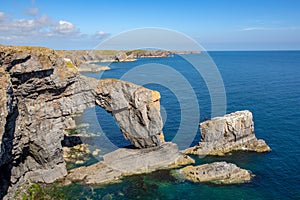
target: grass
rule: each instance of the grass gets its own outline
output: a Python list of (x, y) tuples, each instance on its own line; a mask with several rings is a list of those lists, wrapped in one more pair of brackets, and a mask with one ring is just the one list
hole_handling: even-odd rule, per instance
[(21, 185), (15, 193), (14, 198), (14, 199), (21, 200), (36, 200), (65, 199), (65, 195), (63, 189), (60, 185), (62, 185), (58, 182), (56, 182), (52, 184), (46, 185), (41, 185), (37, 183), (35, 183), (25, 182), (22, 186)]
[(114, 50), (100, 50), (101, 54), (101, 55), (106, 56), (114, 56), (118, 53), (122, 51)]
[(66, 68), (76, 70), (77, 72), (78, 68), (70, 61), (66, 61)]

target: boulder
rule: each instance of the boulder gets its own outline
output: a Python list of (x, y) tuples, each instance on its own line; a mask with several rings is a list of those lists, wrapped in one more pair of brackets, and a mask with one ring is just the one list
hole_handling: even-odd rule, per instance
[(248, 170), (242, 169), (236, 166), (235, 164), (223, 162), (216, 162), (209, 164), (205, 164), (197, 166), (188, 166), (178, 170), (177, 171), (174, 175), (181, 178), (197, 183), (198, 182), (209, 182), (217, 184), (230, 184), (243, 183), (251, 180), (251, 179), (254, 175), (251, 174)]

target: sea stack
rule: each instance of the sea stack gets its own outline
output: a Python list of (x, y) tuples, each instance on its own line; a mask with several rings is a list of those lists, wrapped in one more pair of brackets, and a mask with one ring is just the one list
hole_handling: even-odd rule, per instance
[(201, 141), (195, 146), (184, 150), (184, 153), (188, 154), (203, 155), (223, 155), (231, 151), (238, 150), (243, 150), (259, 152), (267, 152), (271, 150), (264, 140), (257, 139), (254, 133), (254, 125), (252, 113), (247, 110), (242, 111), (238, 111), (221, 117), (217, 117), (210, 120), (205, 121), (200, 124), (201, 137)]

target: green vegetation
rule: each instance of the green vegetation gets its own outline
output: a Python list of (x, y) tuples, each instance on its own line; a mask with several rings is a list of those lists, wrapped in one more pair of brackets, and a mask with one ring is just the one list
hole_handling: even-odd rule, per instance
[(75, 70), (79, 70), (78, 69), (71, 61), (66, 61), (66, 68)]
[(69, 136), (75, 135), (80, 133), (79, 132), (79, 131), (77, 127), (75, 128), (65, 130), (67, 131)]
[[(84, 156), (80, 156), (82, 157), (77, 159), (79, 160), (83, 160), (83, 163), (81, 163), (77, 164), (76, 162), (66, 161), (66, 167), (68, 171), (69, 171), (76, 168), (83, 166), (88, 166), (96, 163), (100, 160), (98, 160), (91, 154), (85, 154)], [(72, 150), (71, 154), (73, 153), (74, 156), (74, 152), (77, 152)]]
[(101, 55), (106, 56), (114, 56), (121, 51), (115, 50), (99, 50), (101, 53)]
[(133, 53), (137, 53), (135, 54), (147, 52), (147, 50), (132, 50), (130, 51), (126, 51), (126, 55), (128, 56), (132, 54)]
[(32, 183), (26, 182), (24, 184), (19, 187), (15, 194), (14, 199), (21, 200), (36, 200), (65, 199), (65, 195), (62, 187), (61, 186), (60, 182), (56, 182), (52, 184), (48, 185), (41, 185), (36, 183)]

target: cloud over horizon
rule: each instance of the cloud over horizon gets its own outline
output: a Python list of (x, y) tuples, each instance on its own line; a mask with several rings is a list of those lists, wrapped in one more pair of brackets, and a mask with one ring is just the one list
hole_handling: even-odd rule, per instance
[(71, 22), (64, 20), (60, 20), (56, 21), (51, 18), (45, 14), (37, 16), (38, 12), (38, 8), (34, 8), (32, 9), (27, 9), (23, 12), (31, 18), (27, 19), (15, 19), (11, 16), (5, 13), (0, 11), (0, 43), (12, 45), (19, 43), (23, 43), (24, 45), (33, 44), (38, 41), (43, 41), (50, 40), (56, 42), (60, 40), (68, 41), (69, 40), (75, 41), (84, 40), (95, 40), (95, 44), (108, 35), (108, 33), (101, 31), (94, 34), (86, 34), (82, 33), (78, 27)]
[(280, 27), (248, 27), (240, 29), (240, 31), (275, 31), (273, 30), (277, 31), (275, 30), (287, 31), (300, 30), (300, 27), (296, 26), (284, 26)]

